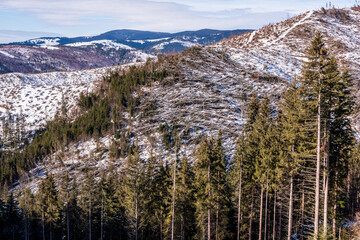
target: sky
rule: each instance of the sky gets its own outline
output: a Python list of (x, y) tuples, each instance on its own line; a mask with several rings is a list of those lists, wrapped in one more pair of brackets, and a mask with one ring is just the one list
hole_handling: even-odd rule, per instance
[(268, 24), (284, 20), (292, 16), (311, 10), (319, 9), (330, 4), (336, 7), (350, 7), (356, 4), (358, 0), (228, 0), (0, 0), (0, 43), (25, 40), (34, 37), (59, 35), (71, 37), (96, 35), (108, 31), (118, 29), (130, 29), (169, 32), (175, 32), (187, 30), (196, 30), (207, 28), (224, 30), (241, 29), (257, 29)]

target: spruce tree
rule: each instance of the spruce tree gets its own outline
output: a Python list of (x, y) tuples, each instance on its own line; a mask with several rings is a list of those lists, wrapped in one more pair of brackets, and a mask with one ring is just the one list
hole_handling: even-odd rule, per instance
[(21, 228), (21, 215), (17, 200), (15, 198), (12, 192), (10, 192), (4, 208), (3, 216), (5, 225), (3, 230), (4, 232), (4, 239), (15, 240), (15, 239), (19, 239), (22, 233)]
[(183, 157), (180, 162), (177, 178), (176, 197), (177, 201), (176, 208), (176, 212), (179, 213), (178, 216), (177, 226), (180, 231), (180, 240), (193, 239), (194, 237), (196, 227), (195, 212), (196, 208), (195, 208), (194, 173), (193, 167), (187, 158)]
[(34, 211), (35, 211), (34, 207), (36, 203), (35, 202), (35, 197), (34, 195), (29, 188), (25, 187), (27, 188), (22, 189), (22, 194), (19, 198), (19, 206), (21, 210), (23, 216), (24, 232), (24, 236), (25, 240), (29, 240), (31, 235), (32, 235), (31, 230), (31, 221), (35, 214)]
[(207, 235), (207, 239), (210, 240), (212, 235), (211, 226), (211, 211), (213, 208), (213, 199), (211, 179), (212, 163), (211, 150), (213, 143), (213, 139), (204, 138), (200, 144), (197, 150), (197, 160), (195, 168), (196, 197), (196, 217), (199, 229), (204, 240)]
[(293, 220), (295, 182), (297, 175), (300, 171), (301, 167), (304, 163), (304, 158), (309, 154), (305, 151), (310, 147), (305, 145), (308, 141), (305, 127), (306, 110), (303, 105), (301, 99), (300, 90), (298, 89), (299, 83), (295, 80), (283, 95), (280, 104), (281, 112), (279, 118), (278, 128), (281, 134), (280, 153), (280, 172), (277, 173), (284, 176), (281, 178), (289, 179), (290, 183), (288, 213), (288, 223), (287, 240), (291, 239), (292, 234)]
[[(265, 236), (267, 225), (266, 223), (267, 219), (267, 201), (265, 201), (265, 217), (263, 220), (264, 206), (263, 202), (264, 198), (263, 194), (266, 190), (266, 200), (268, 199), (269, 185), (274, 177), (274, 155), (272, 147), (273, 146), (272, 133), (272, 128), (273, 122), (271, 114), (271, 110), (269, 100), (266, 95), (262, 100), (257, 114), (253, 125), (252, 134), (252, 140), (255, 144), (255, 151), (257, 152), (255, 156), (255, 163), (254, 181), (260, 185), (261, 192), (260, 199), (259, 229), (259, 240), (262, 240), (262, 231), (264, 230)], [(264, 228), (263, 227), (263, 223), (265, 219), (265, 223)]]
[(143, 192), (142, 192), (144, 181), (143, 183), (144, 175), (144, 162), (140, 158), (136, 150), (135, 151), (134, 155), (129, 155), (127, 159), (126, 166), (126, 170), (124, 174), (125, 180), (124, 179), (125, 185), (125, 199), (127, 207), (127, 218), (130, 223), (131, 227), (130, 231), (132, 232), (135, 240), (139, 240), (139, 228), (141, 221), (140, 214), (142, 210), (143, 206)]
[[(41, 208), (43, 220), (43, 224), (45, 223), (44, 222), (49, 224), (49, 236), (50, 240), (54, 239), (53, 238), (54, 229), (56, 229), (58, 222), (60, 218), (60, 204), (58, 191), (57, 191), (53, 175), (52, 174), (48, 174), (45, 179), (44, 178), (40, 184), (39, 191), (40, 209)], [(43, 232), (45, 229), (43, 225)], [(45, 234), (45, 232), (42, 233)]]
[(195, 168), (196, 196), (196, 211), (198, 226), (203, 237), (207, 236), (209, 240), (213, 235), (216, 239), (225, 238), (228, 236), (228, 210), (230, 197), (229, 192), (229, 187), (227, 183), (226, 173), (227, 165), (222, 144), (221, 134), (220, 133), (217, 139), (209, 138), (204, 138), (197, 150), (197, 160)]
[(330, 57), (326, 48), (321, 34), (317, 33), (313, 40), (311, 45), (308, 50), (308, 57), (309, 61), (305, 63), (302, 71), (303, 75), (301, 80), (302, 96), (303, 101), (307, 103), (308, 108), (312, 110), (313, 114), (309, 114), (308, 118), (316, 119), (316, 133), (314, 137), (316, 140), (316, 150), (315, 197), (314, 220), (314, 238), (316, 239), (319, 235), (319, 223), (320, 201), (320, 185), (321, 163), (323, 157), (325, 164), (323, 169), (324, 183), (324, 207), (323, 234), (327, 236), (327, 225), (328, 221), (327, 217), (328, 209), (329, 175), (329, 165), (332, 139), (331, 138), (332, 133), (330, 127), (334, 119), (334, 102), (336, 102), (337, 94), (340, 85), (341, 76), (334, 58)]

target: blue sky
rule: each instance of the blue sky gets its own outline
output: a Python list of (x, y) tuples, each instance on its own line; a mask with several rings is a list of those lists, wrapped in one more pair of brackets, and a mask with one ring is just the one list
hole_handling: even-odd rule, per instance
[(187, 30), (196, 30), (204, 28), (223, 29), (242, 29), (246, 28), (256, 29), (273, 22), (280, 21), (305, 11), (325, 7), (329, 2), (336, 7), (349, 7), (355, 4), (357, 0), (334, 0), (330, 1), (324, 0), (0, 0), (0, 42), (6, 42), (6, 34), (10, 32), (2, 30), (12, 30), (13, 38), (18, 38), (25, 31), (32, 33), (34, 36), (49, 33), (66, 36), (93, 35), (116, 29), (131, 29), (172, 32)]

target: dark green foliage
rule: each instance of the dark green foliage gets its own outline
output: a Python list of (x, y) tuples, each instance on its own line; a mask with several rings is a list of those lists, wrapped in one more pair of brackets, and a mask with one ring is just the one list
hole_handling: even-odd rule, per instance
[(96, 101), (97, 100), (97, 96), (93, 93), (92, 93), (88, 95), (83, 95), (85, 94), (81, 93), (78, 102), (78, 106), (83, 110), (87, 110), (91, 108)]
[(159, 130), (162, 134), (162, 142), (165, 146), (168, 151), (171, 151), (173, 147), (174, 147), (176, 143), (176, 139), (178, 136), (178, 126), (175, 120), (170, 123), (170, 126), (168, 123), (160, 124), (159, 129)]
[[(209, 235), (212, 236), (216, 236), (222, 239), (225, 239), (229, 237), (229, 216), (228, 216), (230, 196), (229, 188), (226, 176), (227, 172), (227, 164), (222, 143), (221, 133), (219, 133), (218, 139), (212, 139), (204, 138), (197, 150), (197, 162), (195, 166), (195, 187), (196, 191), (195, 195), (196, 201), (196, 218), (200, 236), (204, 237)], [(211, 222), (211, 232), (209, 233), (208, 231), (209, 217)]]
[(0, 214), (1, 218), (0, 222), (1, 226), (0, 233), (0, 238), (3, 239), (12, 239), (10, 240), (20, 239), (21, 233), (22, 235), (22, 230), (21, 226), (22, 222), (20, 210), (18, 206), (18, 203), (14, 197), (12, 193), (10, 193), (6, 202), (4, 204), (4, 202), (0, 200)]

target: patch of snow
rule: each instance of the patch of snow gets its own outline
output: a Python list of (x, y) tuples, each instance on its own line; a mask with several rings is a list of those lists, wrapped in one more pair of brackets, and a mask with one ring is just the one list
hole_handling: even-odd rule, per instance
[(302, 19), (293, 25), (283, 33), (274, 41), (275, 43), (279, 41), (280, 40), (281, 40), (291, 31), (296, 27), (302, 24), (308, 19), (310, 18), (313, 13), (313, 11), (309, 11)]
[(127, 40), (127, 42), (133, 42), (137, 43), (144, 44), (148, 42), (156, 42), (165, 41), (170, 39), (170, 37), (165, 37), (167, 38), (152, 39), (136, 40)]
[(146, 42), (143, 40), (126, 40), (129, 42), (133, 42), (143, 44)]
[(0, 53), (10, 58), (14, 58), (16, 57), (4, 51), (1, 51), (0, 49)]
[(80, 42), (68, 44), (65, 44), (65, 46), (76, 47), (86, 46), (97, 45), (103, 45), (107, 47), (119, 49), (122, 49), (133, 50), (133, 48), (127, 45), (123, 44), (117, 43), (111, 40), (94, 40), (96, 41), (84, 42)]
[(190, 42), (188, 41), (184, 41), (176, 39), (174, 39), (168, 42), (165, 42), (158, 44), (153, 47), (153, 49), (159, 50), (163, 50), (164, 48), (164, 46), (174, 43), (178, 43), (184, 46), (184, 47), (188, 47), (199, 46), (199, 44)]
[(38, 38), (40, 39), (34, 39), (27, 41), (29, 42), (36, 45), (50, 46), (54, 46), (59, 45), (58, 40), (59, 42), (60, 38), (48, 39), (42, 38)]
[(45, 48), (51, 50), (59, 50), (59, 48), (57, 47), (52, 46), (48, 45), (40, 45), (41, 48)]

